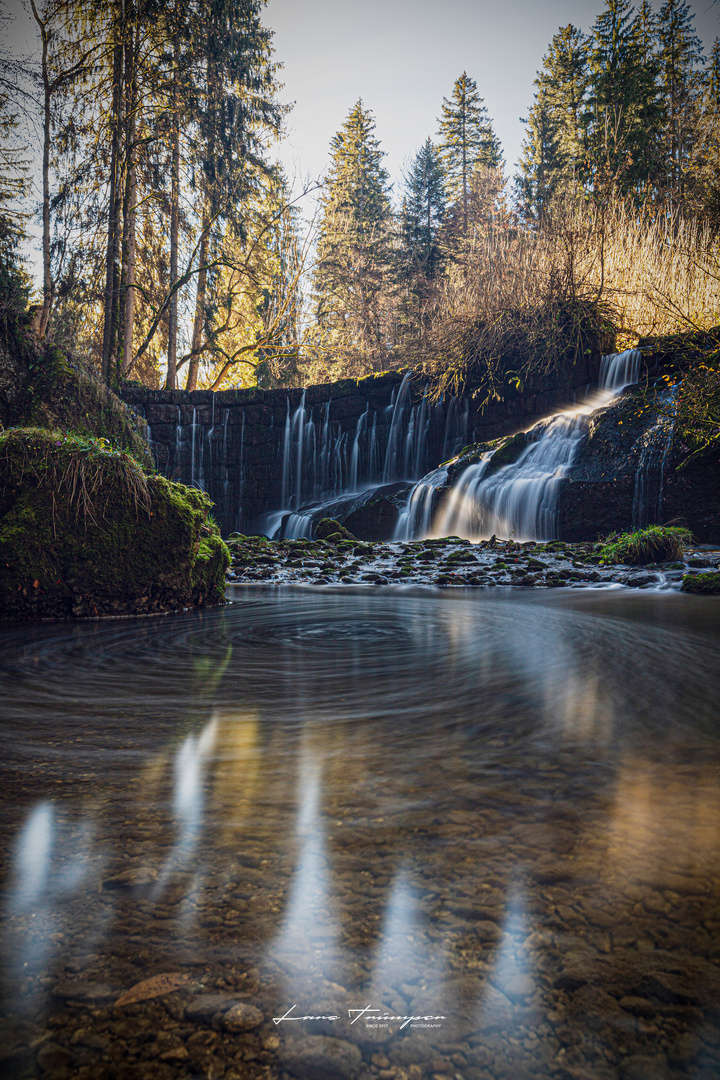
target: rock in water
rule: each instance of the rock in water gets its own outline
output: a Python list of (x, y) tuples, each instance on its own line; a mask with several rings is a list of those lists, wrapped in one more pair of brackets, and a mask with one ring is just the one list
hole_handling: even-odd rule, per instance
[(354, 1080), (358, 1073), (362, 1062), (362, 1057), (358, 1047), (344, 1040), (322, 1036), (309, 1036), (284, 1043), (280, 1054), (282, 1063), (285, 1069), (300, 1080), (307, 1080), (311, 1077), (315, 1080)]

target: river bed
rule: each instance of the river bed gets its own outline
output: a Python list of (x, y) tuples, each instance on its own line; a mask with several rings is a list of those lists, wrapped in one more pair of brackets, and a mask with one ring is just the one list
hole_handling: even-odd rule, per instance
[(2, 707), (4, 833), (2, 843), (2, 1074), (62, 1078), (339, 1078), (493, 1080), (551, 1077), (596, 1080), (720, 1077), (720, 599), (670, 592), (494, 589), (450, 592), (423, 588), (256, 586), (232, 589), (226, 609), (147, 619), (3, 628)]

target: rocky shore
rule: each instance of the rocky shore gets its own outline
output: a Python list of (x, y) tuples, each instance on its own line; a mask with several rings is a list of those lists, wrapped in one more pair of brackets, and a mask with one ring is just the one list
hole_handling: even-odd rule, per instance
[(501, 586), (542, 588), (624, 586), (632, 588), (668, 588), (694, 592), (717, 592), (720, 551), (687, 549), (683, 561), (652, 563), (646, 566), (604, 565), (599, 545), (590, 543), (534, 542), (523, 543), (495, 538), (474, 543), (457, 537), (408, 542), (362, 542), (336, 534), (328, 539), (286, 539), (273, 542), (262, 536), (230, 536), (228, 540), (233, 559), (227, 583), (378, 585), (432, 585), (442, 587), (478, 587)]

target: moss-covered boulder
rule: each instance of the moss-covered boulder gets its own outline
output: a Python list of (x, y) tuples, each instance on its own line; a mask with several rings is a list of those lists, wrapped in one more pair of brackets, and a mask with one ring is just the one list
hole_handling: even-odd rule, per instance
[(223, 602), (225, 577), (231, 556), (209, 514), (212, 504), (204, 493), (147, 473), (132, 456), (103, 440), (34, 428), (16, 428), (0, 434), (0, 618), (64, 618), (156, 613)]
[(357, 538), (337, 520), (332, 518), (322, 518), (317, 524), (315, 532), (318, 539), (334, 542), (341, 540), (356, 540)]
[(687, 593), (703, 595), (720, 595), (720, 572), (688, 574), (683, 576), (682, 583), (682, 591)]

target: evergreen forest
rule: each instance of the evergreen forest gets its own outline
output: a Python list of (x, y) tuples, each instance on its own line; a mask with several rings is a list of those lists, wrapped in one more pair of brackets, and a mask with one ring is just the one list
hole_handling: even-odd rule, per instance
[[(280, 67), (261, 0), (199, 0), (170, 4), (147, 0), (30, 0), (39, 47), (37, 63), (3, 50), (0, 60), (0, 121), (3, 135), (0, 189), (0, 302), (4, 314), (28, 310), (37, 339), (61, 346), (98, 371), (110, 387), (125, 379), (168, 389), (294, 386), (418, 365), (442, 388), (459, 389), (469, 376), (493, 398), (510, 381), (520, 388), (529, 375), (557, 367), (569, 343), (587, 323), (611, 327), (621, 345), (680, 330), (706, 330), (717, 324), (720, 261), (720, 41), (705, 56), (689, 3), (607, 0), (588, 31), (562, 25), (546, 48), (527, 109), (522, 157), (512, 177), (474, 73), (463, 70), (438, 105), (436, 126), (405, 167), (402, 183), (391, 187), (373, 114), (361, 99), (350, 104), (343, 124), (331, 140), (327, 173), (300, 192), (275, 161), (290, 108), (283, 104)], [(42, 238), (41, 279), (32, 287), (25, 232), (32, 221)], [(310, 222), (303, 207), (316, 207)]]

